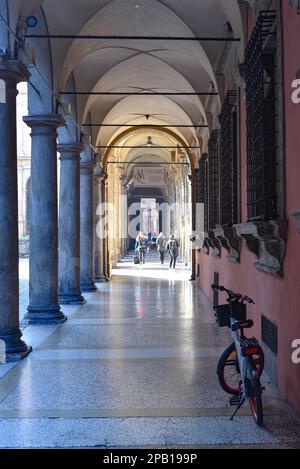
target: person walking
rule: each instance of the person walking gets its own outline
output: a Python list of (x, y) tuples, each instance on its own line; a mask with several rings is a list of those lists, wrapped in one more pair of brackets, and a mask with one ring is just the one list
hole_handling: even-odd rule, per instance
[(170, 258), (170, 269), (175, 269), (176, 267), (176, 263), (179, 253), (179, 242), (175, 239), (174, 235), (171, 235), (167, 243), (166, 247), (169, 252)]
[(166, 246), (166, 238), (162, 232), (161, 232), (157, 238), (156, 241), (157, 248), (159, 252), (161, 265), (165, 264), (164, 263), (165, 254)]
[(135, 248), (139, 255), (139, 258), (140, 264), (145, 264), (145, 257), (148, 243), (147, 242), (147, 238), (143, 232), (140, 232), (136, 239), (136, 243)]

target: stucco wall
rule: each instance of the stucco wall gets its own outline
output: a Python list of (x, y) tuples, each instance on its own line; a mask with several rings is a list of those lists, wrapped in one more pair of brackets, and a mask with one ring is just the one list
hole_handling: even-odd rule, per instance
[[(283, 396), (300, 412), (300, 365), (293, 364), (291, 358), (292, 349), (291, 345), (293, 340), (300, 337), (300, 234), (296, 231), (295, 221), (291, 213), (295, 209), (300, 208), (300, 105), (293, 104), (291, 98), (292, 89), (291, 85), (300, 66), (299, 52), (297, 45), (300, 41), (300, 15), (296, 15), (296, 8), (291, 8), (286, 1), (282, 2), (283, 14), (284, 68), (285, 120), (285, 146), (284, 151), (286, 179), (285, 190), (286, 216), (289, 222), (288, 233), (287, 251), (284, 263), (284, 275), (282, 279), (257, 271), (253, 265), (255, 258), (243, 245), (241, 253), (241, 261), (238, 265), (230, 263), (226, 258), (227, 253), (223, 248), (221, 258), (198, 253), (197, 258), (200, 268), (200, 286), (212, 300), (212, 294), (210, 287), (213, 280), (214, 271), (219, 272), (220, 283), (249, 295), (255, 299), (257, 305), (249, 307), (249, 317), (253, 318), (256, 324), (254, 332), (260, 339), (260, 331), (261, 313), (278, 324), (278, 383)], [(241, 97), (241, 177), (242, 199), (242, 220), (246, 221), (247, 216), (246, 203), (246, 133), (244, 101)]]

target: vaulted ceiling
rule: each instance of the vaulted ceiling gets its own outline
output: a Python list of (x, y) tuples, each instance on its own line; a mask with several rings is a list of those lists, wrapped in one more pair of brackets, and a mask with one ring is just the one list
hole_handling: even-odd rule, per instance
[[(56, 97), (63, 91), (108, 92), (152, 92), (166, 94), (162, 96), (91, 96), (87, 95), (68, 98), (73, 106), (73, 113), (79, 126), (84, 122), (113, 124), (117, 127), (93, 128), (93, 145), (107, 145), (126, 129), (119, 124), (136, 124), (193, 125), (206, 124), (208, 107), (215, 99), (215, 105), (220, 105), (220, 97), (184, 96), (167, 96), (171, 92), (181, 92), (185, 93), (218, 91), (218, 64), (227, 45), (221, 42), (150, 40), (75, 39), (77, 35), (141, 36), (224, 37), (232, 36), (241, 38), (240, 42), (231, 44), (235, 49), (236, 56), (241, 59), (243, 54), (243, 29), (240, 9), (238, 0), (38, 0), (10, 0), (10, 26), (20, 33), (24, 24), (19, 20), (35, 14), (39, 20), (37, 26), (28, 30), (30, 34), (50, 34), (75, 36), (67, 39), (27, 39), (25, 43), (33, 46), (37, 53), (37, 67), (44, 80)], [(205, 135), (206, 129), (182, 128), (178, 127), (175, 131), (187, 145), (198, 141), (196, 137)], [(145, 131), (137, 129), (135, 133), (139, 142), (144, 137)], [(46, 55), (51, 53), (51, 61)]]

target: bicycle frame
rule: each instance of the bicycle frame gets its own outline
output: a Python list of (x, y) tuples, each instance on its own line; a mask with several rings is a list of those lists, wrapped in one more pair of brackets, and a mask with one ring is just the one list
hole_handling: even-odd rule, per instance
[[(248, 397), (247, 392), (247, 386), (246, 382), (247, 378), (250, 379), (250, 375), (253, 370), (250, 357), (242, 355), (242, 349), (240, 343), (240, 338), (245, 338), (244, 333), (242, 329), (239, 333), (239, 329), (234, 331), (230, 328), (231, 337), (235, 345), (241, 378), (243, 394), (241, 395), (243, 401)], [(231, 320), (231, 327), (234, 323), (234, 317)]]

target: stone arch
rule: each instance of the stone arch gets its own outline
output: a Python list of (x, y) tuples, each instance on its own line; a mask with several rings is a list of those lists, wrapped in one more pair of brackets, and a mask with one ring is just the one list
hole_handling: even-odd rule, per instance
[[(175, 132), (170, 129), (164, 128), (166, 129), (159, 129), (163, 132), (172, 137), (180, 143), (178, 144), (185, 149), (192, 171), (194, 170), (196, 164), (195, 157), (192, 153), (188, 147), (187, 143)], [(121, 139), (133, 133), (137, 132), (136, 128), (131, 128), (126, 130), (112, 140), (110, 144), (112, 146), (116, 145)], [(102, 160), (102, 164), (105, 171), (106, 166), (108, 159), (111, 152), (111, 148), (107, 148), (103, 155)], [(149, 129), (156, 129), (154, 126), (149, 125)]]
[[(75, 95), (67, 95), (62, 97), (61, 102), (57, 103), (57, 112), (63, 114), (65, 122), (63, 126), (59, 127), (58, 132), (58, 139), (60, 144), (73, 144), (81, 141), (81, 131), (77, 123), (78, 122), (77, 101)], [(76, 86), (73, 74), (71, 74), (66, 85), (66, 91), (75, 92), (76, 90)]]
[[(29, 45), (36, 50), (36, 66), (32, 69), (30, 82), (34, 86), (29, 86), (29, 114), (50, 114), (55, 113), (57, 105), (57, 98), (55, 94), (55, 81), (53, 61), (54, 61), (52, 45), (50, 39), (44, 38), (46, 39), (30, 39)], [(38, 21), (35, 31), (36, 34), (49, 34), (49, 28), (47, 16), (42, 5), (40, 5), (35, 15)]]

